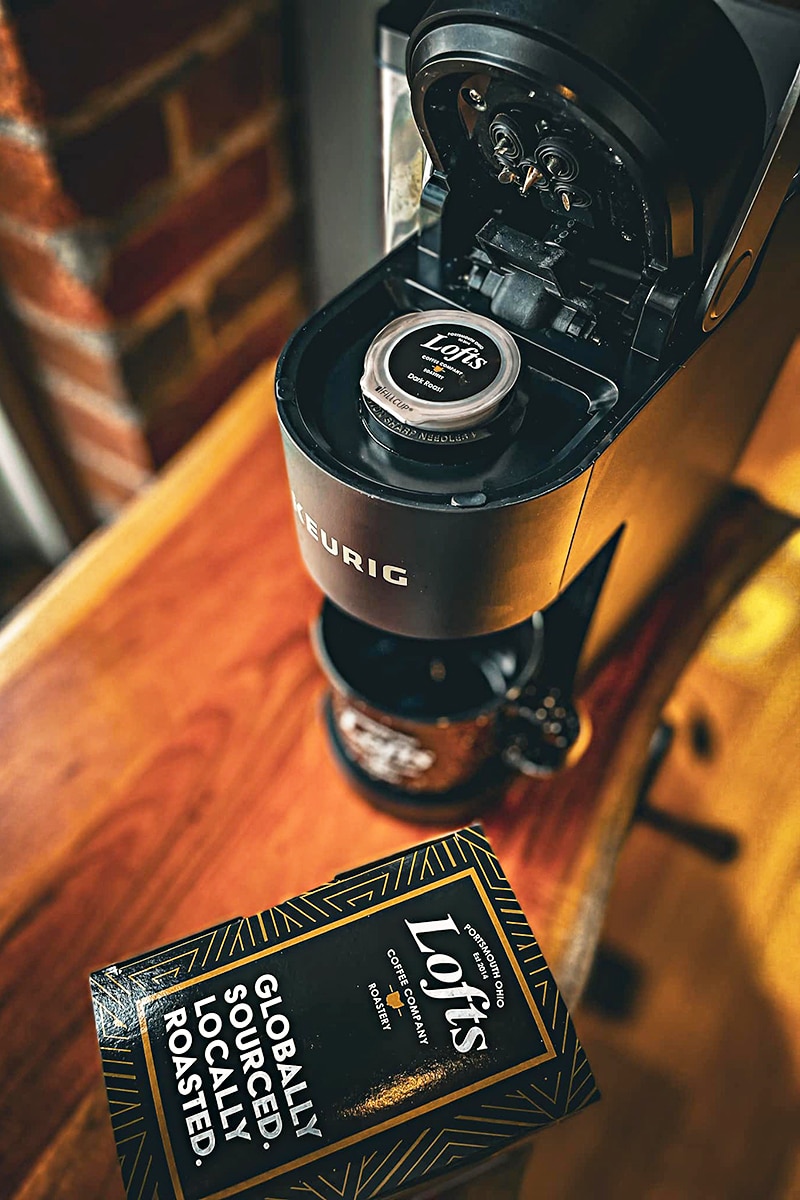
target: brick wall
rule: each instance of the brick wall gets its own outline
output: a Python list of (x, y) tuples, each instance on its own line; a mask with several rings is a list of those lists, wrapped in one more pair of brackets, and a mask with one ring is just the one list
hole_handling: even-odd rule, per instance
[(298, 231), (289, 157), (289, 107), (284, 95), (282, 22), (279, 0), (9, 0), (0, 14), (0, 281), (26, 347), (27, 368), (54, 411), (80, 476), (100, 516), (110, 515), (174, 453), (261, 360), (276, 353), (302, 313)]

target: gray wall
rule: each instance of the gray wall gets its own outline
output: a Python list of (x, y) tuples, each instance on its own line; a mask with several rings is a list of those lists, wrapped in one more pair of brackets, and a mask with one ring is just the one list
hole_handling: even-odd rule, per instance
[(379, 95), (375, 48), (375, 14), (383, 0), (294, 0), (297, 56), (297, 81), (303, 113), (304, 143), (300, 153), (308, 192), (308, 215), (314, 299), (320, 305), (361, 274), (382, 255), (382, 221)]

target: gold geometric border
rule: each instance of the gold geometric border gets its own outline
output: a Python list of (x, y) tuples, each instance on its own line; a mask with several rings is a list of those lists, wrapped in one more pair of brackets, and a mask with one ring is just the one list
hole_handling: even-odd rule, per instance
[(440, 1107), (501, 1082), (555, 1058), (556, 1054), (550, 1035), (514, 953), (475, 868), (470, 867), (455, 874), (449, 874), (435, 882), (404, 893), (298, 936), (179, 983), (138, 1000), (136, 1007), (152, 1093), (171, 1176), (177, 1200), (184, 1198), (159, 1088), (147, 1023), (147, 1005), (179, 992), (189, 986), (195, 986), (306, 941), (350, 924), (366, 915), (371, 915), (464, 879), (471, 879), (502, 943), (546, 1048), (542, 1054), (497, 1074), (446, 1095), (401, 1115), (362, 1130), (338, 1142), (230, 1187), (206, 1196), (203, 1200), (222, 1200), (345, 1149), (364, 1140), (408, 1122)]
[(236, 918), (134, 959), (94, 973), (90, 981), (112, 1120), (125, 1187), (130, 1200), (167, 1200), (172, 1182), (149, 1093), (135, 1000), (164, 992), (166, 983), (195, 982), (212, 965), (235, 965), (269, 947), (277, 948), (314, 928), (321, 929), (390, 897), (403, 898), (414, 889), (453, 877), (468, 867), (474, 868), (490, 901), (492, 921), (502, 927), (515, 971), (519, 968), (527, 981), (523, 993), (532, 995), (557, 1057), (508, 1082), (502, 1081), (463, 1103), (461, 1113), (447, 1113), (448, 1129), (433, 1120), (427, 1128), (382, 1135), (354, 1156), (343, 1151), (292, 1176), (247, 1193), (258, 1200), (299, 1200), (299, 1193), (320, 1200), (370, 1200), (447, 1176), (592, 1103), (600, 1097), (589, 1064), (541, 951), (487, 838), (477, 826), (431, 840), (348, 873), (249, 918)]

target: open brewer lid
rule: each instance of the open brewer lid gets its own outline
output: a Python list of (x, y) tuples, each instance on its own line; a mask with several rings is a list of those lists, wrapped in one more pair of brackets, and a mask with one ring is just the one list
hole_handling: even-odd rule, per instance
[(361, 387), (364, 397), (404, 424), (414, 428), (446, 432), (475, 428), (491, 419), (517, 383), (521, 365), (520, 352), (513, 338), (497, 323), (467, 311), (443, 309), (406, 314), (390, 322), (373, 341), (366, 355)]

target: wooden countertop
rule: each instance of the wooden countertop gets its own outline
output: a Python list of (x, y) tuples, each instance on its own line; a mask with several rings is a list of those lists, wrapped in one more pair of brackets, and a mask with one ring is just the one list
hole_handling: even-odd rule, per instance
[[(431, 832), (375, 812), (356, 796), (331, 761), (318, 711), (325, 684), (309, 649), (308, 628), (321, 600), (300, 563), (273, 406), (271, 370), (263, 369), (247, 384), (160, 480), (108, 530), (93, 537), (0, 634), (0, 728), (4, 750), (0, 771), (0, 938), (1, 1177), (5, 1195), (22, 1200), (123, 1195), (107, 1116), (87, 983), (89, 971), (239, 914), (250, 914), (326, 880), (336, 873), (410, 844)], [(595, 739), (581, 762), (554, 784), (519, 783), (483, 822), (564, 991), (573, 998), (585, 977), (657, 714), (719, 601), (786, 532), (787, 521), (739, 497), (706, 548), (710, 572), (662, 593), (645, 623), (593, 681), (584, 699), (595, 720)], [(751, 558), (731, 556), (731, 529), (755, 534)]]

